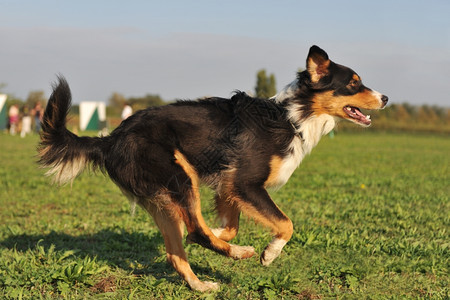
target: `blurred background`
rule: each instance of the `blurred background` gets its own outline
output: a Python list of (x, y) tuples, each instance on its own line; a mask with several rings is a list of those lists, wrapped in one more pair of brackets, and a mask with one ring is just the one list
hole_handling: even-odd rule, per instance
[[(353, 68), (362, 78), (366, 85), (389, 96), (391, 105), (385, 110), (372, 115), (375, 129), (449, 132), (450, 26), (450, 2), (446, 1), (288, 1), (131, 1), (0, 1), (0, 40), (0, 94), (6, 95), (1, 114), (6, 117), (12, 104), (17, 104), (21, 116), (32, 110), (37, 102), (45, 103), (57, 74), (62, 74), (67, 78), (73, 93), (72, 127), (78, 127), (79, 102), (88, 101), (105, 102), (108, 126), (115, 127), (121, 120), (120, 115), (125, 102), (129, 103), (134, 111), (153, 105), (160, 105), (179, 99), (193, 99), (209, 96), (229, 97), (234, 90), (242, 90), (257, 96), (269, 96), (292, 81), (297, 71), (305, 67), (305, 60), (310, 46), (316, 44), (326, 50), (333, 61)], [(339, 128), (344, 131), (348, 126), (344, 125)]]
[[(0, 299), (201, 299), (450, 299), (448, 261), (449, 255), (450, 167), (450, 0), (428, 0), (326, 1), (322, 0), (236, 1), (198, 0), (194, 1), (40, 0), (0, 0)], [(69, 130), (85, 135), (107, 134), (131, 111), (184, 99), (194, 99), (209, 96), (230, 97), (236, 89), (256, 96), (269, 97), (294, 80), (297, 71), (304, 69), (308, 51), (313, 43), (323, 48), (334, 62), (351, 67), (362, 77), (364, 84), (388, 96), (390, 104), (383, 110), (371, 113), (373, 124), (367, 130), (349, 122), (341, 122), (336, 130), (322, 140), (282, 189), (270, 193), (294, 224), (295, 234), (272, 267), (262, 269), (258, 257), (243, 261), (232, 261), (195, 245), (186, 246), (193, 269), (204, 280), (221, 282), (221, 290), (214, 294), (194, 294), (167, 264), (163, 240), (154, 222), (140, 209), (133, 218), (128, 203), (113, 182), (100, 172), (85, 172), (72, 184), (57, 189), (36, 164), (39, 122), (57, 75), (63, 74), (71, 86), (74, 104), (70, 112)], [(269, 232), (249, 219), (242, 218), (237, 244), (254, 246), (260, 253), (271, 239)], [(212, 191), (201, 187), (203, 215), (212, 228), (218, 225), (209, 200), (214, 197)]]

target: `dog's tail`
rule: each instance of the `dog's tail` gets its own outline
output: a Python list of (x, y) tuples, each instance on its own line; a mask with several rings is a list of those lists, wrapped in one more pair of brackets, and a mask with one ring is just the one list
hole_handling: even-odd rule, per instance
[(42, 124), (41, 140), (38, 147), (39, 164), (45, 168), (50, 168), (45, 175), (54, 176), (54, 182), (60, 184), (71, 182), (84, 170), (86, 166), (90, 165), (95, 169), (99, 168), (103, 170), (104, 164), (103, 139), (96, 137), (79, 137), (66, 129), (66, 123), (67, 115), (71, 105), (71, 92), (68, 84), (62, 76), (58, 76), (58, 82), (53, 85), (53, 91), (50, 97), (43, 117)]

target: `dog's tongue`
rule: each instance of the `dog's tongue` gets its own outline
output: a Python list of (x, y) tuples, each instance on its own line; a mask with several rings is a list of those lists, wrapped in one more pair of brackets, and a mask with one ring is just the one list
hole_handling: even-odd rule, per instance
[(346, 113), (351, 117), (366, 125), (370, 125), (371, 123), (370, 115), (365, 116), (357, 107), (347, 106), (345, 109)]

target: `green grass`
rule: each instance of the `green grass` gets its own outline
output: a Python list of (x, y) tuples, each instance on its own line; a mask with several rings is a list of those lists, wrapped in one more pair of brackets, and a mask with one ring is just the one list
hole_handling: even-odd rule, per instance
[[(448, 136), (407, 135), (374, 133), (369, 130), (363, 133), (339, 134), (333, 139), (325, 136), (283, 188), (271, 193), (276, 202), (293, 221), (295, 233), (280, 256), (268, 267), (260, 266), (258, 257), (240, 261), (231, 260), (196, 245), (185, 245), (193, 269), (200, 279), (216, 281), (222, 285), (219, 291), (206, 294), (191, 291), (166, 261), (163, 240), (153, 221), (144, 211), (138, 209), (135, 216), (131, 216), (128, 202), (115, 185), (101, 174), (84, 173), (70, 185), (60, 188), (52, 186), (35, 163), (36, 136), (23, 139), (0, 133), (0, 298), (40, 298), (183, 299), (187, 298), (228, 299), (313, 299), (342, 298), (346, 299), (449, 298), (450, 203), (449, 166), (450, 140)], [(243, 216), (240, 231), (233, 243), (254, 246), (260, 254), (271, 238), (270, 232)], [(217, 225), (210, 203), (212, 192), (202, 188), (204, 215), (211, 227)]]

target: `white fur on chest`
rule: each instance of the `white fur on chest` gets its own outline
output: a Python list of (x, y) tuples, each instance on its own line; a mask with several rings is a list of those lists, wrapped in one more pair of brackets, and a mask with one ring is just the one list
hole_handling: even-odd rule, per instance
[(288, 155), (282, 159), (277, 178), (270, 186), (273, 187), (278, 188), (284, 185), (289, 179), (295, 170), (299, 165), (305, 156), (310, 153), (312, 149), (316, 146), (323, 135), (327, 134), (334, 128), (336, 121), (332, 116), (326, 115), (322, 115), (320, 116), (313, 116), (302, 122), (298, 130), (300, 134), (295, 136), (288, 148)]
[(284, 185), (289, 179), (295, 170), (299, 165), (305, 155), (302, 148), (302, 141), (297, 135), (292, 141), (289, 147), (288, 155), (282, 159), (281, 165), (279, 170), (278, 177), (273, 186), (273, 187), (278, 188)]

